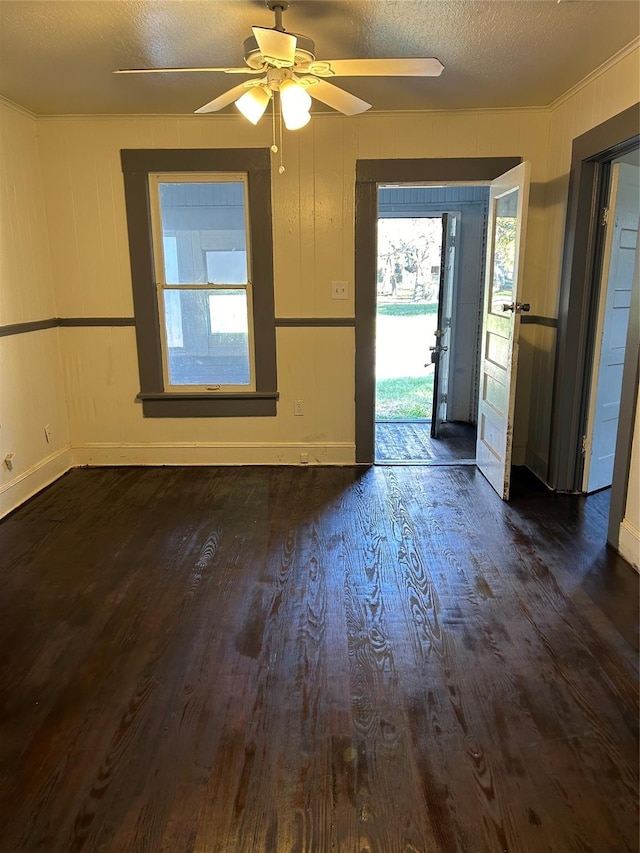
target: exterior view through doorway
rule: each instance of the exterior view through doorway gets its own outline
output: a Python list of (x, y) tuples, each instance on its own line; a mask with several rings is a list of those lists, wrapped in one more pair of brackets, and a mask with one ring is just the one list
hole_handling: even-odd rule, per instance
[(477, 378), (485, 233), (488, 193), (486, 186), (379, 186), (376, 229), (375, 372), (375, 462), (383, 464), (472, 464), (475, 458)]
[(427, 353), (425, 343), (432, 340), (437, 324), (438, 297), (442, 235), (441, 217), (385, 218), (378, 219), (378, 257), (376, 335), (376, 393), (375, 416), (377, 422), (397, 421), (401, 422), (430, 421), (432, 417), (434, 365), (425, 361)]

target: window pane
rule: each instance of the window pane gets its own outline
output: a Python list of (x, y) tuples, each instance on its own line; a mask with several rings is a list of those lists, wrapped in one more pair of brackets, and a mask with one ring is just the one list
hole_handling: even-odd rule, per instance
[(206, 252), (206, 263), (208, 283), (223, 284), (243, 284), (247, 282), (247, 265), (245, 252), (216, 250)]
[(164, 280), (166, 284), (247, 283), (247, 252), (245, 226), (245, 204), (244, 183), (241, 181), (158, 183), (164, 254)]
[(243, 289), (223, 289), (214, 291), (205, 289), (186, 290), (168, 290), (164, 292), (165, 320), (165, 337), (167, 341), (169, 381), (171, 385), (202, 386), (227, 385), (251, 385), (249, 353), (248, 317), (247, 291)]
[(491, 313), (502, 313), (502, 305), (513, 302), (513, 290), (516, 254), (516, 241), (517, 219), (518, 188), (507, 194), (498, 198), (495, 203), (495, 232), (493, 266), (492, 298)]

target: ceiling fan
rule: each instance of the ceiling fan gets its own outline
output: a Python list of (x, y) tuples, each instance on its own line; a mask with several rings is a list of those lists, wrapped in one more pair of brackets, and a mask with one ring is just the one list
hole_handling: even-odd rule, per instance
[(267, 0), (266, 5), (275, 14), (275, 26), (271, 28), (252, 26), (253, 35), (244, 41), (244, 59), (247, 67), (232, 68), (216, 67), (121, 69), (113, 73), (131, 74), (140, 73), (210, 72), (251, 75), (255, 77), (232, 88), (195, 111), (200, 114), (218, 111), (232, 103), (255, 125), (260, 120), (275, 92), (279, 93), (283, 120), (289, 131), (304, 126), (310, 119), (309, 111), (312, 97), (348, 116), (367, 111), (372, 105), (327, 81), (335, 77), (402, 76), (440, 76), (444, 67), (437, 58), (386, 58), (331, 60), (316, 61), (315, 44), (308, 36), (286, 32), (282, 24), (282, 14), (290, 4), (284, 0)]

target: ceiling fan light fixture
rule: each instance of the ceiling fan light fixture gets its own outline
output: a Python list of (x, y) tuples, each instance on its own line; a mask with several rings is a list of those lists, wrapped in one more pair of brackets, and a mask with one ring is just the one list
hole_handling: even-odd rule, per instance
[(282, 115), (285, 125), (288, 130), (295, 130), (305, 126), (310, 120), (310, 116), (311, 98), (307, 91), (298, 83), (291, 79), (286, 79), (281, 82), (279, 87)]
[(309, 112), (299, 112), (293, 115), (287, 114), (283, 108), (283, 118), (285, 126), (288, 130), (296, 130), (306, 126), (309, 122), (311, 117)]
[(288, 0), (266, 0), (266, 5), (275, 14), (275, 27), (252, 26), (253, 35), (244, 41), (244, 67), (201, 67), (139, 68), (121, 69), (114, 73), (136, 74), (145, 73), (214, 72), (233, 74), (265, 75), (259, 80), (234, 86), (196, 110), (196, 114), (207, 114), (219, 111), (234, 103), (245, 117), (255, 125), (259, 122), (275, 92), (281, 95), (281, 119), (289, 130), (294, 130), (305, 126), (310, 120), (311, 97), (346, 116), (358, 115), (371, 108), (371, 104), (335, 85), (326, 78), (345, 77), (438, 77), (443, 71), (443, 64), (434, 57), (403, 57), (324, 60), (318, 62), (315, 57), (315, 44), (307, 35), (286, 33), (282, 24), (282, 14), (289, 6)]
[(271, 95), (263, 86), (256, 86), (245, 92), (234, 104), (246, 119), (247, 118), (252, 124), (256, 125), (262, 117), (270, 101)]

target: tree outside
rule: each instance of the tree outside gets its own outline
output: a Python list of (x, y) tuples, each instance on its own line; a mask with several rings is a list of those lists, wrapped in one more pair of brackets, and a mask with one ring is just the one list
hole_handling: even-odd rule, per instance
[(433, 367), (430, 362), (429, 348), (435, 341), (442, 233), (442, 223), (439, 217), (383, 218), (378, 220), (378, 270), (376, 348), (376, 420), (414, 420), (431, 418), (433, 387)]

